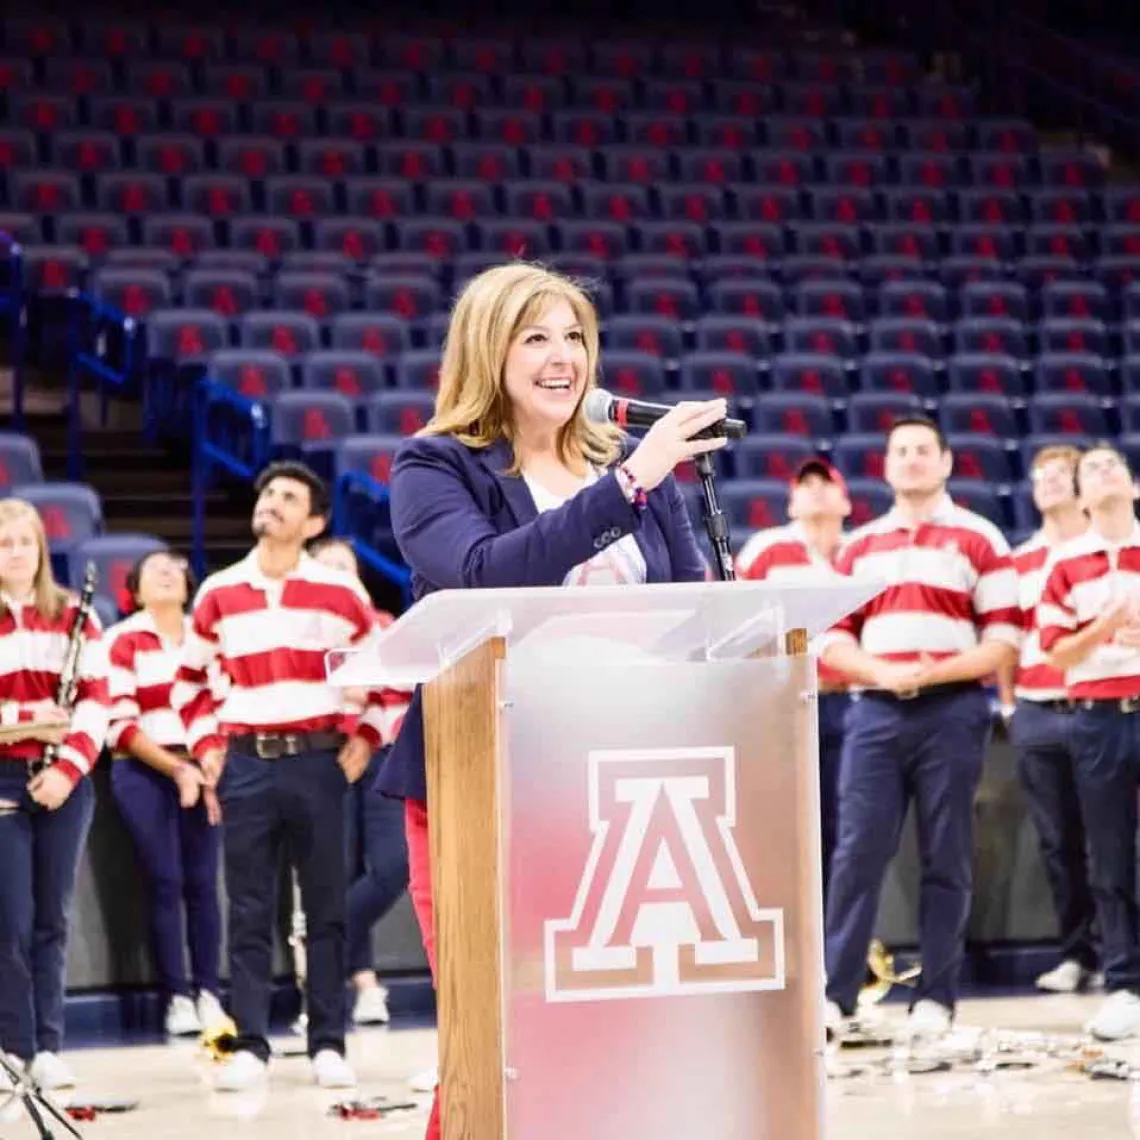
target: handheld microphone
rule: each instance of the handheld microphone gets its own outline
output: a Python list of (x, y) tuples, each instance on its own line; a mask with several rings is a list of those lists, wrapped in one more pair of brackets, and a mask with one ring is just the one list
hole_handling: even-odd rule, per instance
[[(623, 429), (639, 428), (644, 429), (649, 428), (673, 409), (672, 405), (658, 404), (631, 398), (617, 397), (604, 389), (596, 388), (588, 394), (583, 405), (586, 418), (594, 423), (614, 423)], [(732, 439), (742, 439), (747, 431), (745, 421), (732, 418), (725, 418), (696, 433), (691, 439), (705, 439), (725, 437)]]

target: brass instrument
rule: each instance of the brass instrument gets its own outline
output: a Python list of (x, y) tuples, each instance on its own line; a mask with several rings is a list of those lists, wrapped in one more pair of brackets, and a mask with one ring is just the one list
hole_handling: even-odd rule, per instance
[(867, 962), (868, 968), (873, 977), (861, 990), (858, 999), (859, 1006), (868, 1006), (878, 1004), (887, 996), (895, 984), (912, 986), (921, 974), (921, 964), (916, 964), (913, 968), (896, 974), (894, 957), (879, 939), (874, 939), (870, 944)]

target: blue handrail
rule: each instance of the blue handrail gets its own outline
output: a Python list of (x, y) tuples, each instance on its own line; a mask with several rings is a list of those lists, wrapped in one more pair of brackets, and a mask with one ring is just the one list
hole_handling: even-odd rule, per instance
[(380, 515), (386, 515), (390, 504), (389, 487), (364, 472), (345, 472), (338, 476), (334, 485), (332, 530), (337, 534), (350, 536), (355, 550), (361, 561), (374, 571), (398, 587), (405, 607), (411, 604), (411, 574), (409, 568), (375, 548), (357, 529), (352, 500), (363, 498)]
[(270, 451), (269, 419), (265, 406), (205, 376), (197, 384), (193, 396), (192, 523), (192, 562), (199, 577), (205, 574), (205, 502), (214, 471), (220, 469), (241, 479), (252, 481), (268, 460)]
[[(73, 295), (68, 318), (69, 476), (72, 480), (81, 480), (83, 464), (81, 394), (85, 382), (94, 381), (100, 402), (100, 425), (105, 427), (108, 421), (109, 403), (112, 393), (123, 395), (129, 384), (141, 375), (138, 351), (141, 328), (139, 323), (119, 309), (86, 292), (78, 291)], [(143, 378), (144, 437), (151, 439), (155, 433), (148, 413), (149, 387)]]
[(25, 301), (23, 283), (23, 256), (21, 244), (8, 232), (0, 230), (0, 317), (9, 322), (9, 330), (13, 384), (13, 427), (20, 432), (25, 428), (24, 403), (24, 365)]

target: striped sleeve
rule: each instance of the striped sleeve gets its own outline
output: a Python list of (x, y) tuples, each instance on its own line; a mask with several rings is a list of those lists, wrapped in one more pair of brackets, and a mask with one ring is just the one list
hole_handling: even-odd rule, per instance
[(108, 670), (105, 643), (97, 616), (93, 614), (87, 620), (84, 645), (80, 656), (76, 694), (69, 731), (60, 746), (56, 768), (64, 772), (74, 783), (91, 772), (105, 743), (109, 719)]
[(1008, 544), (996, 527), (991, 534), (988, 527), (984, 543), (980, 548), (977, 559), (978, 578), (973, 591), (973, 605), (978, 621), (980, 642), (999, 641), (1020, 650), (1024, 634), (1017, 573)]
[[(390, 715), (386, 709), (384, 690), (369, 690), (366, 706), (355, 727), (355, 735), (364, 739), (373, 751), (377, 750), (389, 739)], [(353, 583), (350, 615), (354, 630), (349, 644), (355, 649), (364, 649), (374, 642), (380, 628), (377, 616), (365, 591), (358, 583)]]
[[(866, 613), (866, 605), (846, 615), (829, 630), (820, 636), (818, 643), (818, 651), (821, 655), (828, 647), (843, 642), (859, 645)], [(857, 564), (861, 544), (853, 540), (845, 544), (841, 549), (836, 560), (836, 572), (852, 578)]]
[(1046, 654), (1050, 653), (1061, 639), (1077, 631), (1079, 627), (1078, 615), (1072, 601), (1070, 585), (1063, 562), (1056, 562), (1045, 570), (1045, 583), (1036, 613), (1041, 650)]
[(128, 750), (132, 739), (138, 734), (141, 711), (138, 700), (137, 679), (135, 668), (135, 651), (137, 643), (127, 630), (118, 627), (108, 632), (108, 684), (110, 703), (110, 721), (107, 739), (108, 748), (120, 752)]
[(219, 651), (217, 628), (219, 613), (215, 592), (204, 586), (195, 603), (184, 644), (181, 662), (171, 694), (171, 704), (180, 715), (186, 731), (188, 749), (199, 761), (211, 750), (224, 748), (225, 740), (219, 729), (217, 718), (218, 701), (211, 686), (211, 670), (217, 659)]

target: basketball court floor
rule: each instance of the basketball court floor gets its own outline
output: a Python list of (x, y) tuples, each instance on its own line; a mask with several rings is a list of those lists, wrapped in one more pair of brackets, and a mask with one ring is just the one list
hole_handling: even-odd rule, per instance
[[(329, 1115), (330, 1107), (346, 1097), (313, 1088), (306, 1059), (289, 1056), (275, 1060), (267, 1089), (251, 1094), (214, 1094), (209, 1087), (211, 1062), (193, 1043), (77, 1049), (68, 1054), (82, 1085), (76, 1096), (136, 1098), (137, 1110), (78, 1125), (83, 1136), (98, 1140), (239, 1140), (319, 1140), (370, 1136), (409, 1140), (423, 1137), (428, 1099), (409, 1092), (406, 1078), (435, 1064), (435, 1033), (428, 1029), (384, 1029), (354, 1034), (348, 1047), (361, 1081), (356, 1097), (418, 1102), (418, 1107), (384, 1120), (341, 1120)], [(1069, 1058), (1055, 1056), (1034, 1067), (982, 1073), (969, 1061), (935, 1072), (908, 1072), (916, 1059), (883, 1049), (844, 1049), (828, 1059), (834, 1071), (827, 1084), (827, 1140), (1023, 1140), (1126, 1140), (1140, 1137), (1140, 1082), (1093, 1078), (1070, 1068)], [(974, 1028), (999, 1030), (983, 1040), (1003, 1041), (1018, 1033), (1073, 1035), (1102, 999), (1098, 996), (990, 998), (964, 1001), (959, 1014), (960, 1033), (968, 1036)], [(0, 1138), (20, 1140), (37, 1136), (17, 1105), (0, 1109)], [(1140, 1066), (1140, 1045), (1106, 1050)], [(901, 1021), (905, 1007), (891, 1004), (886, 1014)], [(277, 1043), (293, 1047), (296, 1042), (284, 1037)]]

